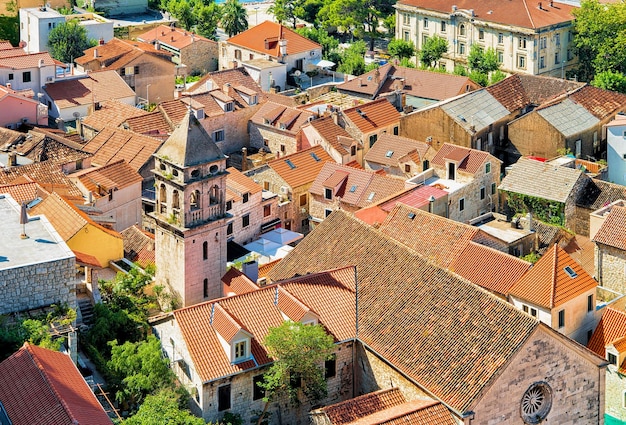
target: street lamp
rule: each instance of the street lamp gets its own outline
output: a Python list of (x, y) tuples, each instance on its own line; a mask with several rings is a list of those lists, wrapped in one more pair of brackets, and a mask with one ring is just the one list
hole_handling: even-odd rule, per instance
[(255, 12), (255, 25), (258, 25), (258, 12), (259, 6), (255, 6), (254, 8)]

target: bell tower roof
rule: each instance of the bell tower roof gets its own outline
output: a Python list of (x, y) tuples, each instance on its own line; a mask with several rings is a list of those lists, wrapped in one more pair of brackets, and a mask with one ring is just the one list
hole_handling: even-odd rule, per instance
[(190, 110), (185, 116), (179, 125), (156, 153), (155, 155), (165, 159), (171, 163), (185, 168), (195, 166), (225, 159), (226, 157), (219, 148), (212, 140)]

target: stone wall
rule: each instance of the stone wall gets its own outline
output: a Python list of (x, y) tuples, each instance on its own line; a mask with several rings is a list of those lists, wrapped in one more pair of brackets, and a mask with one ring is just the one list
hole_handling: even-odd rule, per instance
[(602, 244), (596, 244), (595, 251), (595, 262), (594, 272), (601, 285), (609, 289), (617, 292), (621, 294), (626, 294), (626, 253), (622, 250)]
[(425, 141), (428, 137), (432, 137), (432, 147), (438, 151), (443, 143), (451, 143), (463, 147), (472, 148), (472, 140), (470, 135), (448, 115), (443, 112), (440, 108), (431, 108), (426, 110), (413, 113), (401, 117), (400, 130), (400, 136), (407, 137), (416, 140)]
[(250, 122), (249, 129), (250, 145), (255, 148), (259, 149), (263, 147), (273, 153), (280, 157), (292, 154), (298, 151), (296, 136), (270, 127), (257, 124)]
[(624, 402), (624, 394), (626, 391), (626, 376), (618, 372), (616, 367), (611, 365), (607, 367), (606, 376), (606, 381), (605, 394), (606, 402), (605, 413), (611, 416), (622, 421), (626, 421), (626, 405)]
[(217, 42), (209, 40), (197, 40), (180, 50), (181, 62), (187, 66), (186, 71), (190, 74), (199, 72), (204, 73), (215, 71), (218, 67), (218, 56), (219, 50)]
[(242, 147), (250, 147), (250, 141), (247, 124), (250, 119), (258, 110), (261, 105), (257, 105), (249, 106), (236, 111), (222, 114), (212, 117), (207, 117), (199, 121), (207, 132), (215, 141), (214, 132), (220, 130), (224, 130), (224, 141), (216, 143), (222, 152), (226, 154), (241, 151)]
[(75, 257), (53, 261), (0, 270), (0, 314), (15, 312), (32, 309), (52, 304), (67, 303), (69, 307), (76, 308), (76, 298), (74, 278), (75, 274)]
[[(580, 212), (576, 204), (576, 200), (580, 198), (581, 194), (585, 189), (587, 185), (592, 183), (586, 175), (581, 175), (573, 187), (568, 197), (565, 202), (564, 212), (565, 222), (565, 226), (571, 230), (573, 230), (581, 225), (586, 228), (586, 236), (589, 236), (589, 215), (580, 214)], [(583, 220), (583, 223), (578, 223), (579, 220)]]
[[(173, 62), (153, 56), (147, 53), (134, 60), (127, 63), (125, 67), (138, 67), (138, 74), (127, 74), (121, 77), (135, 92), (138, 97), (145, 99), (151, 103), (158, 104), (161, 102), (174, 99), (175, 79), (175, 66)], [(121, 69), (117, 69), (117, 73), (121, 73)]]

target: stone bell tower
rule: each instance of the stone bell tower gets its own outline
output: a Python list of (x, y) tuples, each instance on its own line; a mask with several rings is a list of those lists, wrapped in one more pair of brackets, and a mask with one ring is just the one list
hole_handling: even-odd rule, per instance
[(168, 285), (184, 307), (222, 296), (221, 279), (226, 270), (226, 222), (227, 214), (225, 208), (226, 178), (226, 158), (190, 111), (155, 155), (155, 176), (156, 208), (152, 215), (156, 222), (155, 233), (156, 283)]

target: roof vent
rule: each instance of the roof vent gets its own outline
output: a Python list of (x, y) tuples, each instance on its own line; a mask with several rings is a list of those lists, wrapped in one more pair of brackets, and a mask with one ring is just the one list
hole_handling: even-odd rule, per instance
[(320, 158), (313, 152), (311, 152), (310, 155), (316, 162), (319, 162), (320, 160)]
[(566, 266), (564, 269), (564, 271), (568, 274), (570, 278), (575, 278), (578, 276), (576, 272), (569, 266)]
[(372, 201), (373, 200), (375, 196), (375, 192), (371, 192), (367, 199), (368, 201)]
[(391, 158), (394, 152), (393, 150), (388, 150), (390, 151), (387, 151), (385, 156), (387, 157), (385, 158)]
[(367, 116), (366, 113), (362, 111), (363, 110), (357, 108), (356, 111), (357, 113), (363, 117), (366, 117)]

